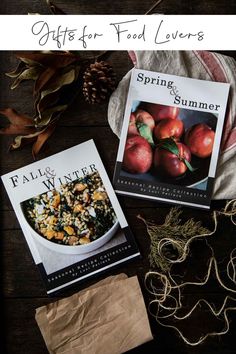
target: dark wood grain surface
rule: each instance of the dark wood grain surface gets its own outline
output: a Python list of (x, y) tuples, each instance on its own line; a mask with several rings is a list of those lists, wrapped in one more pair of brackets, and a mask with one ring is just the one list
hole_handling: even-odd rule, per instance
[[(30, 253), (9, 200), (2, 185), (0, 186), (1, 198), (0, 212), (1, 222), (1, 280), (2, 286), (1, 301), (1, 320), (3, 327), (1, 334), (1, 344), (5, 346), (1, 353), (20, 354), (45, 354), (47, 350), (34, 318), (36, 308), (52, 301), (47, 296), (37, 268), (34, 264)], [(112, 177), (119, 140), (112, 132), (107, 123), (107, 104), (92, 106), (84, 102), (82, 98), (78, 98), (68, 110), (61, 119), (55, 132), (46, 145), (39, 157), (40, 159), (70, 147), (91, 138), (95, 140), (108, 174)], [(153, 341), (131, 351), (132, 353), (187, 354), (231, 354), (236, 353), (235, 335), (236, 331), (236, 314), (232, 313), (229, 317), (231, 322), (229, 333), (219, 338), (209, 338), (201, 345), (197, 347), (188, 347), (173, 330), (161, 327), (150, 317), (151, 326), (154, 337)], [(149, 239), (143, 223), (135, 217), (139, 214), (162, 223), (170, 208), (166, 205), (124, 197), (119, 197), (122, 206), (139, 245), (142, 255), (142, 259), (120, 267), (113, 274), (124, 272), (131, 276), (137, 274), (143, 291), (144, 298), (147, 304), (149, 299), (143, 285), (144, 277), (149, 268), (148, 254), (149, 250)], [(116, 1), (59, 0), (55, 2), (69, 14), (144, 14), (155, 1), (150, 0), (144, 1), (137, 0)], [(3, 74), (15, 66), (16, 61), (12, 52), (0, 52), (0, 108), (11, 107), (28, 114), (33, 114), (33, 103), (30, 83), (22, 84), (15, 92), (9, 89), (10, 80)], [(161, 3), (158, 9), (160, 13), (175, 14), (232, 14), (236, 11), (235, 0), (209, 0), (179, 1), (169, 0)], [(221, 260), (221, 276), (225, 277), (225, 261), (231, 249), (236, 247), (235, 229), (227, 218), (221, 218), (218, 230), (212, 242), (218, 259)], [(6, 173), (32, 162), (30, 146), (18, 151), (8, 153), (9, 137), (1, 137), (0, 144), (1, 158), (0, 175)], [(0, 6), (0, 14), (24, 14), (35, 12), (45, 14), (49, 13), (44, 1), (31, 0), (12, 1), (2, 0)], [(226, 294), (217, 285), (213, 275), (208, 285), (201, 290), (189, 286), (186, 291), (186, 297), (190, 303), (202, 296), (206, 297), (217, 306), (221, 305)], [(199, 333), (199, 328), (203, 332), (210, 328), (218, 329), (224, 326), (223, 322), (217, 325), (203, 306), (202, 311), (205, 316), (194, 316), (192, 320), (188, 325), (188, 335)], [(131, 68), (132, 64), (126, 52), (114, 52), (110, 58), (119, 79)], [(210, 212), (184, 208), (183, 219), (194, 217), (212, 229), (212, 222)], [(196, 260), (191, 269), (195, 275), (202, 276), (198, 264), (204, 264), (204, 250), (208, 249), (205, 243), (196, 245), (192, 252)], [(61, 292), (60, 297), (65, 297), (91, 284), (91, 280), (81, 285), (77, 284), (74, 288)], [(212, 202), (212, 210), (221, 208), (225, 203), (224, 201)], [(229, 53), (235, 57), (235, 53)]]
[[(93, 0), (57, 0), (53, 2), (56, 4), (68, 14), (145, 14), (151, 6), (155, 3), (155, 0), (147, 0), (143, 1), (137, 0), (127, 0), (117, 1), (105, 0), (101, 1)], [(230, 0), (225, 1), (219, 0), (188, 0), (184, 1), (168, 0), (164, 0), (158, 7), (157, 12), (168, 14), (235, 14), (235, 0)], [(49, 14), (48, 9), (44, 0), (20, 0), (22, 1), (14, 0), (9, 1), (5, 0), (1, 0), (0, 13), (3, 14), (21, 14), (34, 13)]]

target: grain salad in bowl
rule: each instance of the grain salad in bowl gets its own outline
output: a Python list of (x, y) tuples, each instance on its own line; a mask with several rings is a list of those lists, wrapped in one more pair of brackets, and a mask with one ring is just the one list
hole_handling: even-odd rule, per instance
[(72, 254), (89, 252), (99, 247), (108, 241), (114, 234), (118, 225), (116, 215), (112, 206), (105, 188), (98, 172), (93, 173), (77, 179), (75, 181), (61, 185), (59, 189), (55, 189), (32, 198), (24, 202), (22, 206), (25, 217), (33, 231), (33, 235), (37, 237), (38, 241), (53, 250), (63, 253), (72, 253)]

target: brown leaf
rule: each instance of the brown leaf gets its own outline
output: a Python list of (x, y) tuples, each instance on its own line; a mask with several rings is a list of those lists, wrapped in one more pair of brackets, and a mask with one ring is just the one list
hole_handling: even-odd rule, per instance
[(54, 124), (51, 124), (39, 134), (36, 141), (33, 145), (32, 150), (32, 154), (34, 158), (34, 160), (44, 144), (52, 134), (54, 131), (56, 126), (56, 122), (52, 123)]
[[(62, 108), (61, 111), (64, 111), (67, 105), (67, 104), (62, 105), (59, 103), (60, 95), (59, 90), (64, 86), (69, 85), (74, 82), (77, 78), (77, 71), (73, 68), (69, 67), (65, 70), (64, 68), (61, 73), (54, 76), (49, 80), (45, 86), (44, 90), (40, 92), (36, 100), (35, 105), (36, 111), (37, 109), (36, 116), (36, 124), (40, 126), (40, 125), (44, 125), (49, 123), (52, 117), (51, 111), (59, 111), (55, 105)], [(40, 101), (49, 102), (50, 106), (51, 107), (47, 107), (46, 104), (40, 105)], [(53, 106), (50, 101), (51, 100), (46, 99), (47, 96), (51, 96), (54, 102)], [(49, 114), (46, 116), (44, 113), (47, 109)], [(59, 95), (55, 94), (58, 92)], [(43, 105), (43, 110), (42, 108)]]
[(77, 78), (77, 71), (73, 68), (71, 69), (69, 69), (69, 71), (62, 73), (59, 75), (57, 75), (50, 80), (47, 84), (43, 91), (41, 92), (40, 96), (40, 100), (44, 99), (47, 95), (54, 93), (60, 90), (63, 86), (68, 85), (74, 82)]
[(11, 124), (4, 128), (1, 128), (0, 130), (0, 134), (5, 135), (11, 135), (26, 134), (30, 133), (36, 130), (34, 129), (36, 128), (27, 127), (16, 125)]
[(17, 67), (13, 70), (10, 72), (6, 73), (6, 77), (7, 76), (11, 78), (15, 78), (16, 77), (23, 72), (26, 68), (27, 67), (24, 62), (20, 61), (19, 60)]
[[(22, 148), (23, 147), (27, 145), (31, 144), (35, 141), (35, 137), (28, 137), (27, 135), (22, 137), (20, 138), (22, 138), (21, 141), (20, 146), (18, 148)], [(13, 151), (17, 149), (17, 148), (16, 148), (12, 147), (14, 146), (14, 142), (9, 146), (8, 151)]]
[(31, 60), (26, 58), (22, 58), (20, 57), (17, 59), (19, 59), (29, 67), (40, 66), (44, 66), (42, 65), (36, 61)]
[[(30, 79), (36, 80), (35, 85), (35, 95), (34, 99), (35, 109), (35, 117), (39, 117), (38, 121), (27, 116), (19, 113), (10, 108), (0, 111), (0, 113), (6, 116), (11, 124), (8, 127), (0, 128), (0, 134), (8, 134), (17, 135), (11, 145), (10, 149), (14, 150), (19, 148), (23, 145), (34, 142), (32, 149), (34, 159), (42, 147), (53, 132), (60, 114), (66, 109), (77, 89), (76, 88), (80, 67), (79, 63), (81, 59), (78, 55), (73, 54), (69, 52), (17, 52), (17, 56), (21, 61), (15, 70), (9, 73), (8, 76), (16, 79), (12, 86), (15, 87), (23, 80)], [(41, 125), (41, 131), (37, 125)], [(50, 2), (51, 6), (55, 5)]]
[(41, 73), (42, 72), (42, 68), (38, 67), (33, 67), (27, 68), (19, 75), (18, 76), (11, 86), (11, 89), (13, 89), (17, 88), (20, 83), (25, 80), (36, 80)]
[(5, 108), (7, 109), (0, 110), (0, 114), (1, 114), (8, 118), (8, 119), (12, 124), (21, 125), (31, 125), (32, 127), (32, 123), (33, 123), (31, 118), (23, 114), (20, 114), (15, 110), (11, 108)]
[(21, 146), (26, 144), (26, 142), (24, 141), (30, 142), (34, 141), (41, 132), (42, 131), (35, 131), (34, 133), (26, 135), (20, 135), (16, 137), (10, 147), (10, 150), (15, 150), (21, 147)]
[(31, 133), (35, 131), (35, 127), (33, 125), (33, 120), (29, 117), (23, 114), (20, 114), (14, 110), (10, 108), (6, 108), (8, 109), (0, 110), (0, 114), (1, 114), (8, 118), (8, 119), (11, 124), (10, 124), (6, 127), (0, 129), (0, 134), (9, 135), (23, 134), (27, 134)]
[(56, 71), (56, 68), (50, 67), (49, 67), (45, 69), (38, 78), (35, 83), (34, 91), (34, 95), (35, 94), (39, 93), (47, 83), (54, 75)]
[(80, 61), (80, 57), (69, 52), (45, 52), (47, 53), (37, 52), (34, 53), (30, 52), (17, 52), (17, 53), (16, 57), (24, 61), (30, 60), (31, 61), (36, 62), (46, 67), (52, 67), (56, 69), (59, 68), (65, 67), (77, 61)]
[(40, 95), (39, 95), (37, 100), (35, 102), (35, 110), (37, 113), (38, 115), (41, 111), (41, 113), (45, 110), (52, 107), (57, 104), (60, 96), (60, 91), (56, 91), (48, 95), (43, 97), (42, 99)]
[(37, 127), (40, 127), (47, 126), (50, 122), (53, 116), (55, 116), (55, 112), (56, 113), (60, 114), (67, 109), (67, 105), (60, 105), (49, 108), (43, 111), (38, 118), (38, 120), (36, 117), (35, 121), (37, 125)]
[(51, 135), (55, 129), (56, 125), (56, 121), (52, 124), (51, 124), (44, 129), (40, 131), (35, 131), (34, 133), (26, 135), (20, 135), (15, 138), (13, 143), (10, 145), (9, 150), (15, 150), (25, 145), (34, 141), (35, 141), (32, 148), (32, 153), (34, 160), (44, 144)]

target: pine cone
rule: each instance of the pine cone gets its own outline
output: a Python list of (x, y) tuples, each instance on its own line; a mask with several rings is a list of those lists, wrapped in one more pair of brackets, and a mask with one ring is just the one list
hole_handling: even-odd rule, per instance
[(83, 86), (83, 94), (86, 100), (91, 104), (98, 103), (107, 99), (115, 89), (115, 74), (112, 67), (105, 61), (97, 62), (89, 65), (85, 72), (83, 77), (84, 81)]

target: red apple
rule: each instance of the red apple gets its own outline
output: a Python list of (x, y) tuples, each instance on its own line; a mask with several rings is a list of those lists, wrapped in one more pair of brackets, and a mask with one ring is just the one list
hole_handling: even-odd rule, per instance
[(177, 107), (162, 105), (160, 104), (148, 103), (145, 106), (145, 108), (149, 114), (150, 113), (156, 122), (166, 118), (175, 119), (178, 117), (180, 109)]
[(177, 177), (182, 175), (186, 172), (187, 168), (186, 163), (185, 165), (184, 159), (186, 159), (189, 163), (191, 160), (191, 153), (188, 147), (181, 143), (175, 143), (178, 147), (179, 151), (179, 156), (178, 156), (167, 150), (163, 148), (159, 147), (156, 148), (154, 155), (154, 165), (156, 169), (156, 171), (160, 171), (166, 175), (170, 177)]
[(184, 131), (184, 125), (182, 121), (183, 120), (167, 118), (162, 120), (156, 125), (156, 126), (154, 130), (154, 135), (158, 140), (166, 138), (175, 137), (173, 138), (179, 139), (182, 135)]
[(214, 141), (215, 133), (207, 124), (201, 123), (193, 126), (187, 130), (185, 137), (185, 142), (186, 144), (189, 148), (192, 154), (196, 156), (201, 158), (205, 158), (211, 155), (213, 147)]
[(128, 137), (126, 142), (123, 161), (123, 167), (126, 171), (134, 174), (139, 173), (146, 173), (150, 168), (152, 164), (153, 155), (151, 146), (150, 145), (145, 138), (144, 138), (139, 135), (134, 135), (129, 137)]
[(137, 123), (142, 123), (147, 125), (151, 130), (151, 131), (153, 130), (155, 126), (155, 122), (152, 116), (147, 112), (143, 110), (140, 109), (135, 112), (136, 122)]
[(134, 114), (132, 113), (131, 113), (129, 122), (128, 131), (128, 136), (133, 135), (139, 135), (139, 133), (136, 126), (136, 118)]

